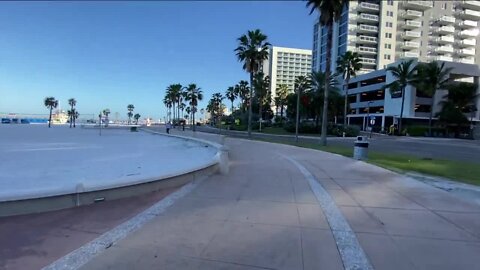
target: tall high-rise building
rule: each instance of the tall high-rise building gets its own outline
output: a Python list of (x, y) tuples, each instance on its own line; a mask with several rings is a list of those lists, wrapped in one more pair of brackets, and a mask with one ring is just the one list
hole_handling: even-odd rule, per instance
[(272, 96), (272, 100), (276, 95), (276, 90), (279, 85), (283, 84), (287, 85), (290, 91), (294, 91), (294, 86), (295, 78), (299, 76), (306, 76), (310, 74), (312, 69), (311, 62), (312, 54), (312, 50), (280, 47), (272, 46), (269, 52), (269, 56), (268, 60), (264, 61), (262, 68), (264, 74), (269, 76), (271, 80), (270, 89)]
[[(387, 65), (403, 58), (418, 58), (422, 63), (434, 60), (474, 64), (480, 64), (480, 37), (479, 32), (480, 10), (480, 1), (419, 1), (405, 0), (367, 1), (360, 0), (356, 1), (346, 1), (340, 20), (333, 27), (332, 65), (330, 69), (334, 70), (337, 58), (347, 51), (351, 51), (359, 53), (363, 69), (358, 73), (367, 73), (379, 69), (383, 69)], [(314, 27), (313, 60), (313, 70), (326, 70), (326, 53), (327, 27), (318, 25), (318, 19)]]

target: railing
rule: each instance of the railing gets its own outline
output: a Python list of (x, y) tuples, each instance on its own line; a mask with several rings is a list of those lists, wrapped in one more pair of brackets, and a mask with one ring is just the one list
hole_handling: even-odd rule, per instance
[(420, 43), (416, 42), (408, 41), (406, 41), (402, 44), (406, 47), (414, 47), (416, 48), (420, 47)]
[(360, 30), (371, 31), (378, 32), (378, 27), (374, 26), (367, 25), (361, 24), (360, 23), (359, 28)]
[(367, 42), (377, 42), (377, 38), (376, 37), (366, 36), (362, 36), (362, 35), (358, 37), (359, 42), (360, 41)]
[(378, 4), (370, 3), (366, 2), (362, 2), (361, 4), (360, 2), (360, 7), (368, 9), (376, 10), (380, 10), (378, 9), (380, 8)]
[(376, 60), (375, 59), (367, 58), (360, 57), (360, 59), (359, 57), (361, 63), (364, 64), (376, 64)]

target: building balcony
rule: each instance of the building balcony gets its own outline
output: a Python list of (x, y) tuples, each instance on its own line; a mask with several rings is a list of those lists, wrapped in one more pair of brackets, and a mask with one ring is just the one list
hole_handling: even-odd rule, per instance
[(359, 11), (374, 12), (379, 12), (380, 8), (381, 7), (377, 4), (365, 2), (361, 2), (357, 7), (358, 12)]
[(453, 58), (449, 56), (441, 55), (439, 56), (437, 56), (433, 57), (433, 60), (438, 61), (443, 61), (452, 62), (453, 60)]
[(469, 9), (465, 9), (457, 12), (456, 13), (457, 16), (464, 19), (477, 21), (480, 20), (480, 11), (477, 11)]
[(376, 26), (367, 25), (363, 24), (360, 24), (357, 29), (357, 32), (362, 33), (378, 33), (378, 27)]
[(465, 39), (458, 41), (456, 44), (457, 46), (462, 48), (469, 47), (475, 47), (476, 43), (476, 40), (474, 39)]
[(475, 49), (460, 49), (455, 51), (457, 55), (464, 56), (475, 56)]
[(480, 2), (478, 1), (467, 1), (463, 0), (465, 1), (458, 1), (457, 5), (464, 8), (467, 8), (475, 10), (480, 10)]
[(406, 41), (401, 43), (401, 48), (404, 49), (416, 49), (420, 47), (420, 43), (418, 42), (408, 41)]
[(441, 25), (447, 25), (454, 24), (456, 21), (454, 17), (445, 15), (443, 16), (442, 16), (436, 20), (437, 23)]
[(376, 44), (378, 39), (377, 38), (377, 37), (368, 36), (360, 35), (361, 36), (357, 37), (357, 43), (360, 44)]
[(377, 63), (376, 59), (370, 58), (359, 57), (360, 61), (361, 64), (364, 65), (376, 65)]
[(364, 74), (369, 73), (375, 71), (375, 69), (365, 68), (362, 67), (359, 71), (359, 74)]
[(401, 27), (401, 28), (406, 29), (415, 29), (421, 27), (421, 23), (420, 21), (407, 20), (399, 23)]
[(462, 20), (457, 23), (457, 27), (463, 29), (467, 29), (476, 28), (478, 24), (477, 23), (476, 21), (466, 20)]
[(361, 13), (358, 17), (357, 15), (357, 20), (358, 22), (367, 23), (373, 23), (377, 24), (379, 21), (379, 16), (371, 14), (363, 13)]
[(377, 48), (367, 47), (361, 46), (357, 48), (357, 52), (360, 54), (364, 54), (375, 55), (377, 52)]
[(414, 51), (406, 51), (399, 54), (400, 58), (417, 58), (419, 57), (419, 53)]
[(446, 36), (443, 36), (434, 38), (433, 41), (440, 44), (444, 44), (453, 43), (454, 41), (454, 37), (450, 35)]
[(429, 9), (433, 7), (433, 1), (419, 1), (411, 0), (408, 0), (401, 2), (402, 6), (406, 8), (411, 8), (421, 10), (425, 10)]
[(403, 11), (399, 14), (401, 18), (408, 19), (412, 19), (419, 18), (423, 16), (423, 13), (421, 11), (411, 10), (405, 10), (407, 11)]
[(453, 53), (454, 51), (454, 50), (453, 46), (441, 46), (434, 48), (434, 52), (439, 53)]
[(475, 58), (471, 57), (463, 57), (461, 58), (457, 58), (456, 61), (457, 62), (469, 64), (474, 64), (475, 62)]
[(463, 38), (472, 37), (476, 37), (478, 34), (478, 30), (476, 29), (472, 30), (463, 30), (459, 32), (457, 32), (457, 34), (458, 36)]
[(407, 40), (419, 38), (421, 37), (421, 33), (416, 31), (405, 31), (405, 32), (401, 34), (402, 38)]
[(434, 31), (435, 33), (440, 34), (453, 34), (455, 32), (455, 28), (452, 26), (443, 26), (436, 28)]

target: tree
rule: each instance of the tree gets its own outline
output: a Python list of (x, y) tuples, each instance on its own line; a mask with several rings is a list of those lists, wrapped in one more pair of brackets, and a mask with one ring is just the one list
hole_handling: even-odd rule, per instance
[[(239, 45), (235, 50), (238, 60), (243, 63), (243, 69), (249, 73), (250, 73), (250, 95), (248, 96), (253, 97), (253, 84), (254, 74), (258, 72), (259, 68), (263, 61), (268, 59), (269, 49), (270, 43), (267, 42), (267, 37), (258, 29), (252, 31), (248, 31), (247, 34), (243, 35), (238, 39)], [(248, 121), (248, 135), (251, 139), (252, 106), (252, 99), (250, 98), (249, 102)]]
[(297, 143), (298, 141), (298, 132), (300, 117), (300, 98), (303, 92), (309, 88), (310, 86), (310, 82), (307, 77), (303, 76), (297, 76), (295, 80), (295, 91), (297, 96), (296, 111), (296, 116), (295, 137)]
[(74, 128), (75, 126), (75, 107), (77, 102), (74, 98), (70, 98), (68, 101), (69, 104), (71, 108), (68, 112), (68, 114), (70, 121), (70, 128), (72, 127), (72, 123)]
[[(307, 0), (307, 7), (311, 8), (310, 15), (316, 10), (320, 13), (319, 22), (321, 26), (325, 26), (328, 30), (327, 35), (326, 60), (326, 68), (325, 66), (326, 77), (329, 78), (330, 76), (331, 60), (331, 56), (333, 36), (333, 23), (339, 21), (344, 4), (345, 0)], [(325, 147), (327, 143), (327, 139), (328, 103), (328, 81), (326, 81), (324, 92), (324, 102), (322, 119), (321, 136), (321, 144)]]
[(168, 121), (172, 120), (170, 119), (171, 113), (172, 103), (168, 96), (169, 95), (166, 95), (163, 100), (163, 102), (167, 109), (167, 117), (168, 117), (167, 121)]
[(285, 106), (287, 102), (287, 98), (289, 90), (287, 85), (285, 84), (281, 84), (277, 87), (276, 92), (276, 96), (279, 100), (280, 112), (281, 120), (280, 120), (283, 124), (284, 106)]
[(198, 103), (199, 100), (200, 102), (203, 98), (203, 94), (200, 87), (199, 89), (196, 85), (197, 84), (189, 84), (186, 90), (187, 94), (186, 93), (185, 99), (188, 101), (191, 108), (192, 114), (192, 130), (196, 132), (195, 125), (195, 114), (197, 109)]
[(397, 66), (391, 66), (387, 68), (387, 71), (391, 73), (395, 79), (394, 81), (388, 84), (383, 87), (385, 89), (390, 89), (391, 94), (396, 90), (400, 91), (402, 99), (401, 103), (401, 107), (399, 123), (399, 130), (402, 134), (402, 123), (404, 106), (405, 96), (405, 90), (407, 86), (413, 84), (416, 70), (416, 68), (414, 65), (414, 59), (409, 59), (411, 60), (406, 60), (402, 62)]
[(433, 110), (436, 91), (442, 89), (446, 88), (449, 82), (449, 73), (454, 68), (444, 68), (445, 63), (440, 64), (435, 61), (428, 63), (422, 63), (417, 65), (417, 73), (415, 77), (412, 82), (412, 86), (413, 84), (417, 90), (431, 97), (430, 109), (429, 120), (429, 136), (432, 136), (432, 126)]
[(263, 118), (264, 120), (262, 113), (262, 106), (268, 104), (269, 106), (271, 102), (270, 97), (270, 80), (269, 76), (264, 76), (264, 72), (259, 72), (255, 75), (253, 83), (254, 81), (255, 94), (258, 101), (259, 109), (259, 131), (261, 131), (261, 122)]
[(45, 107), (49, 108), (49, 122), (48, 126), (50, 129), (51, 125), (52, 117), (52, 112), (54, 108), (57, 108), (58, 104), (58, 100), (57, 100), (53, 97), (47, 97), (44, 99), (44, 103)]
[(109, 119), (110, 109), (106, 108), (108, 109), (104, 109), (103, 111), (103, 115), (105, 115), (105, 127), (108, 127)]
[(173, 120), (174, 122), (176, 118), (179, 118), (179, 113), (180, 113), (179, 109), (179, 105), (181, 101), (182, 97), (182, 92), (183, 88), (181, 84), (172, 84), (167, 87), (166, 92), (167, 99), (169, 99), (172, 105), (173, 113)]
[(135, 108), (133, 104), (129, 104), (127, 107), (128, 113), (127, 112), (128, 120), (128, 124), (131, 124), (131, 119), (133, 116), (133, 112), (134, 108)]
[(250, 89), (249, 85), (247, 81), (242, 80), (234, 87), (235, 89), (236, 94), (241, 100), (242, 113), (243, 112), (245, 112), (247, 105), (249, 101), (249, 93)]
[(468, 123), (468, 119), (464, 114), (469, 114), (475, 112), (477, 109), (475, 104), (479, 94), (476, 94), (476, 90), (478, 86), (474, 84), (466, 82), (454, 82), (447, 85), (448, 93), (443, 98), (447, 100), (443, 100), (439, 103), (442, 107), (442, 109), (437, 115), (440, 121), (450, 126), (453, 126), (455, 131), (455, 136), (458, 137), (461, 126)]
[(138, 122), (141, 116), (141, 115), (137, 113), (134, 115), (135, 123), (136, 124), (138, 124)]
[[(325, 107), (325, 92), (327, 91), (329, 96), (338, 93), (337, 82), (333, 76), (329, 75), (325, 72), (317, 71), (319, 72), (312, 72), (309, 77), (309, 80), (311, 84), (310, 91), (311, 91), (312, 103), (314, 107), (314, 111), (316, 122), (317, 127), (319, 122), (320, 116), (322, 119), (325, 112), (324, 105)], [(329, 108), (328, 102), (327, 107), (327, 112)], [(323, 113), (321, 114), (322, 109)], [(326, 88), (326, 84), (328, 87)], [(323, 126), (323, 120), (322, 123)]]
[(237, 94), (234, 87), (230, 87), (226, 90), (226, 94), (225, 95), (227, 99), (231, 101), (231, 113), (233, 114), (234, 109), (234, 105), (233, 104), (237, 96)]
[(337, 73), (341, 74), (344, 81), (344, 92), (345, 96), (344, 107), (343, 122), (344, 128), (347, 124), (348, 96), (348, 86), (351, 76), (356, 77), (356, 72), (360, 70), (362, 66), (358, 53), (349, 51), (348, 51), (340, 57), (338, 57), (337, 64)]
[(214, 123), (214, 125), (217, 125), (219, 120), (221, 121), (221, 117), (223, 114), (223, 106), (222, 102), (224, 98), (221, 93), (214, 93), (209, 101), (208, 105), (207, 106), (207, 111), (210, 113)]

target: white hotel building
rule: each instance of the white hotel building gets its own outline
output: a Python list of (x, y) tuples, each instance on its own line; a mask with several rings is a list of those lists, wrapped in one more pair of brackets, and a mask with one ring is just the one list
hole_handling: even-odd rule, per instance
[(270, 88), (272, 96), (272, 101), (276, 94), (276, 89), (281, 84), (287, 85), (290, 91), (294, 91), (294, 86), (295, 78), (299, 76), (308, 76), (312, 70), (312, 50), (271, 46), (269, 53), (269, 59), (263, 62), (262, 70), (266, 76), (268, 75), (271, 80)]
[[(451, 76), (456, 79), (479, 83), (480, 45), (479, 25), (480, 17), (480, 1), (415, 1), (409, 0), (359, 1), (348, 1), (343, 10), (340, 21), (333, 26), (332, 63), (331, 70), (335, 70), (337, 58), (347, 51), (358, 52), (363, 67), (356, 78), (352, 78), (349, 87), (349, 103), (351, 109), (348, 116), (350, 123), (365, 127), (367, 121), (366, 116), (370, 114), (378, 115), (375, 125), (382, 128), (388, 127), (399, 115), (401, 98), (396, 98), (380, 90), (381, 86), (393, 80), (384, 68), (393, 63), (397, 64), (404, 58), (414, 58), (421, 62), (438, 61), (445, 61), (447, 66), (455, 67)], [(422, 120), (428, 117), (430, 99), (423, 96), (414, 89), (407, 89), (404, 113), (405, 118)], [(326, 66), (326, 51), (327, 29), (319, 25), (316, 19), (314, 30), (312, 69), (325, 71)], [(434, 98), (437, 102), (444, 93), (440, 91)], [(434, 111), (439, 111), (438, 106), (434, 106)], [(479, 113), (473, 118), (478, 121)], [(476, 106), (480, 109), (480, 99)]]

